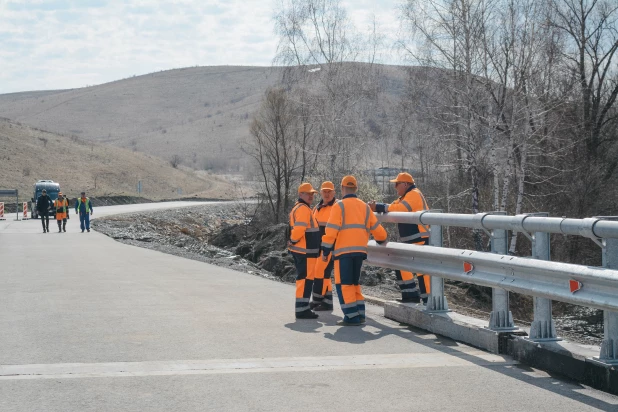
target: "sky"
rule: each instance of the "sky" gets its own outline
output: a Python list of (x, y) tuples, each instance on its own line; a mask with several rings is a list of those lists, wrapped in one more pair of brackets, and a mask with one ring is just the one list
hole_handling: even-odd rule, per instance
[[(270, 66), (275, 55), (277, 43), (273, 19), (276, 0), (0, 0), (0, 93), (85, 87), (157, 71), (192, 66), (238, 65)], [(397, 23), (396, 7), (402, 0), (342, 0), (356, 28), (368, 31), (374, 14), (388, 45), (394, 41)]]

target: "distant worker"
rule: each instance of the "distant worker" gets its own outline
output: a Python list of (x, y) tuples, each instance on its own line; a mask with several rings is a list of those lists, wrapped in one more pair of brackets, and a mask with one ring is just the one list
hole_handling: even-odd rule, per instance
[(69, 204), (67, 199), (63, 195), (61, 191), (58, 195), (58, 199), (54, 200), (54, 206), (56, 213), (56, 218), (59, 230), (59, 232), (66, 232), (66, 224), (68, 213)]
[(41, 196), (37, 199), (36, 206), (39, 217), (40, 216), (43, 228), (43, 233), (49, 232), (49, 212), (53, 204), (52, 200), (47, 194), (46, 190), (43, 188)]
[(288, 243), (288, 249), (294, 259), (297, 273), (296, 282), (296, 292), (295, 315), (297, 319), (314, 319), (319, 316), (310, 309), (310, 300), (313, 288), (315, 264), (319, 254), (320, 237), (318, 225), (311, 209), (311, 205), (316, 192), (310, 183), (302, 183), (298, 189), (299, 198), (291, 211), (289, 216), (290, 236)]
[[(315, 276), (313, 286), (313, 301), (311, 305), (313, 310), (318, 311), (332, 311), (333, 307), (332, 296), (332, 284), (331, 277), (334, 265), (332, 258), (329, 258), (328, 263), (322, 271), (321, 265), (316, 265)], [(320, 240), (326, 231), (326, 226), (331, 213), (332, 208), (336, 201), (334, 184), (329, 181), (324, 181), (320, 188), (320, 194), (322, 198), (313, 211), (314, 216), (319, 226), (320, 234)]]
[[(390, 204), (368, 202), (371, 209), (379, 213), (396, 212), (415, 212), (429, 210), (428, 206), (422, 193), (416, 186), (413, 177), (407, 173), (399, 173), (396, 179), (389, 181), (395, 184), (395, 189), (399, 198)], [(416, 274), (418, 281), (418, 287), (413, 273), (405, 271), (396, 270), (396, 274), (399, 287), (402, 293), (401, 302), (409, 302), (420, 303), (422, 298), (423, 303), (427, 303), (428, 295), (430, 291), (430, 275)], [(401, 223), (398, 224), (399, 238), (400, 242), (408, 244), (427, 245), (429, 238), (429, 226)]]
[(85, 196), (85, 192), (81, 192), (81, 196), (76, 200), (75, 207), (76, 214), (79, 213), (81, 232), (83, 233), (85, 229), (90, 233), (90, 215), (93, 214), (93, 210), (91, 202), (89, 198)]
[(346, 176), (342, 179), (341, 186), (342, 200), (337, 201), (333, 208), (326, 227), (326, 231), (321, 244), (323, 262), (327, 261), (331, 252), (334, 264), (336, 289), (341, 307), (344, 314), (343, 325), (359, 325), (365, 322), (365, 305), (360, 284), (361, 269), (363, 260), (367, 258), (367, 245), (370, 232), (378, 244), (383, 244), (387, 238), (387, 234), (368, 205), (356, 196), (357, 188), (357, 180), (352, 176)]

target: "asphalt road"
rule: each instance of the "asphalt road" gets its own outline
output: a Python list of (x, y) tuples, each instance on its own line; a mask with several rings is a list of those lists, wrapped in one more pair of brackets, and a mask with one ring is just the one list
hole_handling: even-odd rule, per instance
[[(294, 319), (294, 290), (291, 286), (207, 264), (122, 244), (96, 232), (80, 233), (78, 219), (72, 216), (66, 233), (42, 234), (39, 221), (0, 222), (0, 411), (354, 411), (572, 411), (618, 411), (618, 398), (520, 365), (508, 357), (494, 355), (386, 320), (380, 307), (368, 306), (368, 324), (362, 328), (337, 326), (342, 313), (322, 314), (317, 321)], [(95, 207), (95, 217), (171, 206), (163, 204)]]

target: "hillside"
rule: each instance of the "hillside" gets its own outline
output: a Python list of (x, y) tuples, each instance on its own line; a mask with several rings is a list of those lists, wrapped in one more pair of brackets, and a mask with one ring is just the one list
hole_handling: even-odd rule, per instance
[(159, 72), (80, 89), (6, 94), (0, 96), (0, 116), (42, 129), (69, 136), (76, 136), (85, 140), (105, 143), (158, 156), (167, 160), (177, 154), (184, 164), (194, 168), (217, 166), (239, 156), (238, 139), (247, 136), (251, 114), (256, 110), (265, 90), (279, 80), (279, 69), (251, 67), (198, 67)]
[[(223, 170), (230, 164), (242, 166), (244, 162), (240, 142), (248, 136), (250, 121), (268, 87), (275, 85), (279, 82), (283, 69), (276, 67), (221, 67), (194, 67), (153, 73), (80, 89), (17, 93), (0, 95), (0, 116), (42, 129), (99, 143), (107, 143), (157, 156), (167, 160), (177, 154), (184, 165), (197, 169), (210, 169)], [(406, 75), (402, 67), (382, 66), (385, 87), (390, 96), (395, 97), (401, 90)]]
[(0, 119), (0, 187), (4, 189), (18, 188), (23, 199), (29, 199), (33, 183), (40, 179), (51, 179), (60, 183), (63, 191), (73, 198), (82, 190), (86, 190), (91, 196), (126, 195), (137, 196), (136, 189), (138, 180), (142, 181), (143, 190), (141, 196), (152, 199), (167, 199), (180, 197), (177, 188), (182, 188), (182, 196), (194, 196), (206, 198), (234, 198), (233, 185), (221, 178), (181, 168), (175, 169), (166, 161), (153, 156), (115, 147), (63, 136), (35, 129), (4, 119)]

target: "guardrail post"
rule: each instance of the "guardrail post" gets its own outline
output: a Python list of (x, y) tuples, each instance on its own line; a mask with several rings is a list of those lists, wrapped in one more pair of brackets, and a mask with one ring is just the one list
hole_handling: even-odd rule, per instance
[[(514, 323), (512, 314), (509, 308), (509, 292), (500, 288), (492, 288), (492, 311), (490, 315), (490, 320), (488, 329), (496, 331), (513, 331), (518, 329)], [(491, 252), (504, 255), (508, 254), (508, 245), (507, 230), (495, 229), (491, 233)]]
[[(431, 275), (430, 278), (430, 293), (426, 309), (426, 312), (430, 312), (434, 313), (439, 312), (447, 312), (449, 311), (446, 297), (444, 295), (444, 280), (443, 278)], [(429, 244), (430, 246), (441, 247), (443, 246), (443, 239), (442, 226), (432, 225), (430, 233)], [(441, 210), (431, 210), (431, 213), (441, 213)]]
[[(545, 298), (533, 297), (534, 313), (534, 319), (531, 325), (529, 339), (535, 341), (556, 341), (561, 339), (557, 337), (555, 326), (552, 316), (552, 300)], [(535, 232), (532, 239), (532, 258), (542, 260), (550, 260), (550, 234), (543, 232)], [(542, 216), (547, 217), (548, 213), (535, 213), (534, 216)]]
[[(618, 312), (612, 311), (604, 310), (604, 339), (601, 345), (600, 357), (597, 359), (604, 363), (618, 364)], [(602, 261), (604, 267), (612, 269), (618, 269), (618, 239), (613, 238), (603, 239), (604, 247)]]

